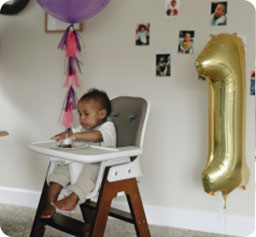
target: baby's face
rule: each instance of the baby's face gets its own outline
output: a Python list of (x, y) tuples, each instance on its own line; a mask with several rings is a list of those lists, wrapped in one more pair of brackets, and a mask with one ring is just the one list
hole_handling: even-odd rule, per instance
[(222, 4), (218, 4), (215, 10), (215, 13), (214, 13), (217, 18), (218, 18), (224, 15), (225, 11), (225, 6)]
[(140, 32), (144, 32), (145, 31), (145, 27), (141, 27), (140, 30)]
[(191, 35), (188, 33), (186, 33), (184, 39), (186, 42), (190, 42), (191, 38)]
[[(78, 105), (79, 121), (82, 127), (86, 129), (90, 130), (102, 123), (105, 116), (105, 110), (102, 110), (100, 105), (99, 102), (93, 99), (85, 99), (87, 100), (79, 101)], [(104, 116), (103, 114), (104, 112)]]
[(171, 3), (172, 7), (175, 7), (176, 5), (176, 1), (172, 1)]

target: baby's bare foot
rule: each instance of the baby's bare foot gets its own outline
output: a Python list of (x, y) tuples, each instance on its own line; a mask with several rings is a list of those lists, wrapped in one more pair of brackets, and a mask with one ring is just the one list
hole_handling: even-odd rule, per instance
[(72, 194), (68, 196), (68, 197), (58, 201), (54, 202), (54, 207), (55, 207), (62, 210), (69, 211), (70, 211), (74, 210), (79, 199), (78, 196), (74, 193), (72, 193)]
[(46, 208), (44, 210), (41, 215), (41, 219), (42, 218), (48, 219), (51, 218), (54, 213), (56, 212), (56, 208), (52, 205), (51, 204), (47, 204)]

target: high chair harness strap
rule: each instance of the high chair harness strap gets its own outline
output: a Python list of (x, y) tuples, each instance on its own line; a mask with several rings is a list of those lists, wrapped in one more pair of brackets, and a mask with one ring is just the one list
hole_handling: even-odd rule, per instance
[(109, 117), (110, 117), (109, 120), (113, 122), (114, 124), (116, 119), (118, 119), (116, 118), (120, 116), (120, 113), (116, 112), (112, 112), (114, 113), (111, 113)]
[(128, 119), (128, 124), (125, 130), (122, 143), (122, 146), (126, 146), (127, 145), (127, 141), (129, 136), (130, 128), (131, 128), (133, 123), (136, 118), (136, 116), (132, 115), (130, 115)]

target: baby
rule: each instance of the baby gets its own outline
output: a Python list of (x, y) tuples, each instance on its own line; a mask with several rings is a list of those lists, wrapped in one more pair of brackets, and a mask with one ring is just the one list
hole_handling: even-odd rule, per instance
[[(111, 103), (106, 93), (95, 89), (91, 89), (84, 95), (80, 99), (78, 103), (79, 122), (80, 126), (75, 129), (55, 135), (52, 139), (58, 141), (65, 139), (67, 134), (69, 135), (70, 139), (74, 141), (79, 140), (107, 147), (116, 147), (116, 133), (114, 124), (110, 121), (106, 121), (107, 116), (111, 113)], [(85, 202), (87, 195), (92, 191), (95, 186), (99, 165), (97, 162), (92, 164), (80, 164), (81, 172), (74, 184), (70, 184), (71, 181), (69, 168), (70, 164), (59, 164), (48, 177), (47, 180), (49, 184), (48, 193), (48, 203), (41, 215), (42, 218), (51, 218), (55, 212), (56, 208), (68, 211), (74, 210), (77, 204)], [(58, 196), (63, 187), (71, 194), (66, 198), (57, 201)]]
[(191, 36), (191, 34), (187, 32), (186, 34), (185, 32), (184, 40), (181, 41), (178, 47), (178, 53), (187, 54), (192, 54), (193, 52), (193, 46)]
[(145, 25), (141, 24), (140, 26), (139, 24), (138, 30), (136, 32), (138, 39), (136, 41), (136, 45), (148, 45), (149, 43), (149, 28)]

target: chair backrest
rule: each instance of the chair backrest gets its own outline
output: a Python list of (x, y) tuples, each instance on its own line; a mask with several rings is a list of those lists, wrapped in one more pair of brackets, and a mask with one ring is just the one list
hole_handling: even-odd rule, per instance
[(111, 120), (115, 123), (117, 134), (117, 147), (130, 146), (137, 146), (142, 147), (144, 138), (144, 134), (148, 116), (150, 104), (146, 99), (139, 97), (120, 96), (115, 98), (111, 100), (112, 111), (111, 116)]
[[(121, 97), (116, 97), (111, 100), (112, 111), (108, 119), (114, 122), (116, 127), (117, 137), (117, 147), (130, 146), (137, 146), (142, 148), (146, 126), (150, 108), (150, 103), (146, 99), (138, 97), (120, 96)], [(100, 187), (105, 169), (105, 167), (115, 165), (111, 167), (108, 175), (108, 180), (112, 182), (114, 181), (140, 176), (141, 172), (138, 160), (134, 157), (124, 157), (121, 159), (109, 160), (102, 162), (100, 168), (97, 179), (95, 189), (86, 197), (89, 199), (93, 198), (97, 194)], [(122, 172), (123, 166), (128, 164), (129, 165), (124, 169), (132, 172)], [(112, 168), (116, 169), (112, 172), (111, 170)]]

